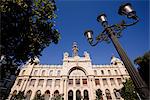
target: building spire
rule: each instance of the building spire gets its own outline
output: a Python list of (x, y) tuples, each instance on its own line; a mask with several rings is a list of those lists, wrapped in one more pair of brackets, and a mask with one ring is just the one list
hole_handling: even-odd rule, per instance
[(73, 42), (72, 51), (73, 49), (73, 56), (78, 56), (78, 50), (77, 43), (75, 42)]

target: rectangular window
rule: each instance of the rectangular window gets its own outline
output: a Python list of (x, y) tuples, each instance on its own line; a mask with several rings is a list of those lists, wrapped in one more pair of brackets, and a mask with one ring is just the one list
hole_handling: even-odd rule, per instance
[(95, 79), (95, 85), (100, 85), (99, 79)]
[(122, 83), (122, 82), (121, 78), (117, 78), (118, 84), (121, 85)]
[(80, 79), (76, 79), (76, 85), (80, 85)]
[(115, 82), (113, 78), (110, 78), (110, 81), (111, 85), (115, 85)]
[(52, 84), (52, 79), (48, 79), (47, 82), (46, 86), (50, 86), (51, 88)]
[(20, 86), (22, 81), (22, 79), (19, 79), (17, 85)]
[(60, 86), (60, 79), (56, 79), (55, 82), (55, 86)]
[(87, 79), (83, 79), (82, 82), (83, 80), (83, 85), (87, 85)]
[(72, 85), (73, 85), (73, 79), (69, 79), (69, 83), (67, 84)]
[(36, 79), (31, 79), (29, 86), (34, 86), (35, 84)]
[(43, 87), (44, 79), (40, 79), (38, 85), (39, 86)]
[(103, 83), (104, 87), (106, 85), (108, 85), (107, 80), (105, 79), (103, 79)]

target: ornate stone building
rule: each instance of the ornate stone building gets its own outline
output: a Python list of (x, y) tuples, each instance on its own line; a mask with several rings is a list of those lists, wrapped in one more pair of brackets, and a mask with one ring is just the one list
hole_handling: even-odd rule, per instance
[(78, 56), (78, 48), (76, 44), (77, 43), (74, 43), (73, 48), (73, 55), (71, 56), (66, 52), (64, 53), (63, 60), (63, 64), (61, 65), (41, 65), (39, 59), (37, 58), (34, 60), (35, 64), (32, 64), (28, 62), (24, 65), (19, 74), (11, 90), (10, 94), (9, 99), (13, 96), (20, 91), (25, 91), (25, 95), (27, 100), (31, 100), (37, 96), (37, 94), (41, 94), (44, 96), (45, 100), (52, 100), (52, 98), (57, 96), (60, 94), (64, 94), (62, 95), (64, 99), (65, 100), (95, 100), (98, 96), (102, 99), (99, 100), (122, 100), (124, 99), (120, 97), (120, 95), (118, 91), (122, 86), (122, 82), (124, 82), (126, 78), (129, 78), (129, 75), (122, 61), (119, 59), (113, 56), (111, 59), (110, 64), (104, 65), (93, 65), (91, 61), (89, 53), (85, 52), (83, 56), (82, 57)]

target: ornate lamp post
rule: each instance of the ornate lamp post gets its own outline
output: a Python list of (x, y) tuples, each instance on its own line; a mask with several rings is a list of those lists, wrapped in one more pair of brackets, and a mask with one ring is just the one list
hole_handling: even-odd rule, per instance
[(145, 83), (142, 79), (139, 74), (136, 70), (132, 63), (123, 49), (120, 44), (117, 38), (119, 38), (121, 35), (122, 29), (123, 31), (126, 27), (131, 26), (135, 24), (139, 21), (138, 16), (137, 18), (136, 13), (132, 8), (132, 7), (130, 3), (126, 3), (128, 4), (121, 5), (118, 12), (121, 15), (125, 15), (129, 18), (133, 20), (133, 22), (129, 24), (126, 24), (124, 20), (121, 23), (112, 25), (110, 26), (107, 21), (106, 16), (104, 13), (99, 15), (97, 18), (97, 21), (101, 23), (104, 28), (104, 29), (101, 34), (100, 34), (96, 37), (96, 41), (97, 42), (93, 43), (93, 32), (94, 31), (90, 30), (85, 31), (84, 35), (85, 35), (87, 39), (91, 46), (95, 46), (100, 42), (104, 41), (109, 42), (111, 40), (115, 47), (120, 57), (124, 63), (125, 66), (127, 70), (128, 71), (131, 78), (132, 79), (135, 86), (142, 99), (147, 100), (148, 100), (149, 96), (149, 91), (146, 84)]

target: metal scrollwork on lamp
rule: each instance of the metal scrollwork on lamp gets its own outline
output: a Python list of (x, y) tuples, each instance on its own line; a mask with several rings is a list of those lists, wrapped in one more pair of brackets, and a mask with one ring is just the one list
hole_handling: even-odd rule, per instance
[(106, 15), (103, 13), (98, 16), (97, 19), (98, 22), (101, 23), (104, 28), (104, 29), (96, 38), (94, 43), (93, 36), (93, 32), (94, 31), (90, 30), (85, 31), (84, 35), (87, 39), (89, 43), (91, 46), (95, 46), (100, 42), (105, 41), (109, 43), (111, 41), (116, 49), (127, 70), (128, 71), (131, 78), (132, 79), (135, 86), (139, 94), (142, 99), (147, 100), (149, 99), (149, 91), (147, 86), (139, 74), (136, 70), (132, 63), (128, 57), (126, 53), (121, 46), (118, 40), (122, 35), (121, 32), (129, 26), (135, 25), (138, 21), (139, 23), (139, 19), (136, 14), (136, 10), (135, 12), (132, 8), (132, 5), (130, 3), (126, 3), (126, 4), (121, 5), (118, 11), (118, 14), (127, 16), (127, 18), (132, 19), (132, 22), (128, 24), (128, 23), (123, 20), (118, 24), (110, 25), (108, 23)]

